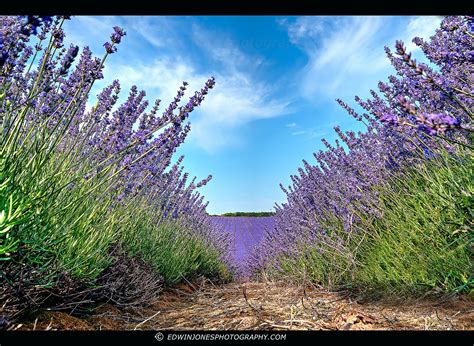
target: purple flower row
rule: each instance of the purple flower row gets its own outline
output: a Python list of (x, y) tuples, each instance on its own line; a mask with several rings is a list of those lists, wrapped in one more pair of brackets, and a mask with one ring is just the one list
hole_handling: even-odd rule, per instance
[(386, 52), (399, 77), (389, 76), (389, 83), (379, 82), (379, 92), (371, 91), (371, 98), (366, 100), (356, 97), (355, 101), (365, 113), (361, 114), (341, 100), (337, 101), (356, 120), (366, 125), (365, 132), (342, 131), (339, 127), (334, 127), (339, 138), (333, 145), (323, 139), (326, 150), (314, 154), (317, 163), (313, 165), (304, 160), (302, 168), (298, 168), (298, 175), (291, 176), (292, 185), (288, 187), (280, 186), (287, 196), (287, 202), (276, 206), (275, 227), (264, 234), (261, 244), (254, 253), (252, 267), (255, 272), (269, 267), (280, 271), (280, 260), (286, 257), (302, 256), (309, 247), (322, 252), (330, 250), (350, 260), (354, 255), (346, 234), (365, 232), (361, 219), (374, 219), (383, 217), (383, 210), (376, 202), (382, 187), (390, 189), (390, 180), (398, 178), (405, 167), (414, 167), (434, 158), (437, 151), (446, 150), (453, 154), (470, 146), (469, 132), (472, 127), (474, 108), (473, 69), (474, 57), (473, 44), (472, 17), (444, 17), (440, 27), (428, 42), (418, 38), (413, 39), (414, 44), (421, 47), (430, 64), (417, 63), (406, 50), (402, 42), (397, 41), (395, 54), (386, 47)]
[[(46, 143), (55, 143), (54, 149), (74, 160), (76, 170), (71, 175), (78, 175), (87, 182), (95, 178), (106, 179), (113, 176), (108, 192), (115, 200), (115, 205), (128, 203), (138, 194), (149, 196), (152, 204), (163, 220), (178, 220), (186, 223), (191, 230), (200, 234), (225, 256), (227, 243), (222, 234), (215, 232), (207, 217), (204, 197), (196, 190), (210, 182), (212, 175), (198, 182), (195, 178), (189, 181), (188, 173), (183, 172), (182, 157), (171, 167), (173, 155), (186, 138), (191, 128), (188, 118), (190, 113), (198, 107), (215, 84), (214, 78), (210, 78), (203, 87), (180, 106), (186, 90), (187, 82), (180, 87), (174, 100), (162, 113), (158, 114), (161, 101), (157, 100), (150, 109), (145, 93), (133, 85), (125, 102), (118, 104), (121, 88), (118, 80), (114, 81), (97, 95), (97, 102), (91, 110), (85, 108), (93, 82), (103, 78), (103, 66), (108, 56), (117, 51), (117, 46), (126, 34), (122, 28), (114, 26), (110, 41), (104, 44), (105, 50), (103, 59), (95, 58), (88, 46), (80, 50), (78, 46), (63, 47), (64, 32), (61, 27), (66, 17), (12, 17), (2, 16), (0, 20), (1, 33), (0, 42), (0, 77), (2, 112), (0, 116), (0, 126), (6, 134), (17, 125), (21, 127), (19, 142), (27, 143), (35, 138), (44, 138)], [(28, 65), (34, 55), (39, 61), (36, 67)], [(14, 121), (23, 117), (21, 124)], [(1, 136), (2, 141), (9, 136)]]

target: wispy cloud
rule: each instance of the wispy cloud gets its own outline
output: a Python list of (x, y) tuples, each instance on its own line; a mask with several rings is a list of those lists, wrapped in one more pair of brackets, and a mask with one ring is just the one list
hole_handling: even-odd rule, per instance
[(284, 125), (289, 128), (292, 128), (297, 126), (298, 125), (294, 122)]
[(303, 130), (296, 131), (291, 133), (292, 136), (303, 136), (307, 140), (317, 138), (322, 138), (330, 134), (330, 130), (329, 129), (325, 130), (323, 130), (319, 127), (315, 127), (317, 128), (310, 128)]
[[(353, 97), (355, 91), (360, 90), (362, 94), (375, 86), (378, 80), (386, 77), (391, 71), (390, 62), (386, 57), (383, 49), (384, 45), (392, 47), (397, 39), (402, 39), (409, 43), (414, 36), (428, 37), (433, 34), (440, 21), (439, 17), (389, 17), (367, 16), (365, 17), (299, 17), (294, 21), (280, 21), (280, 25), (284, 26), (288, 32), (289, 40), (305, 52), (308, 58), (308, 62), (297, 77), (301, 82), (301, 94), (308, 99), (317, 102), (323, 100), (329, 100), (338, 97)], [(417, 47), (410, 43), (408, 47), (412, 50)]]
[[(82, 46), (85, 45), (100, 46), (109, 38), (114, 26), (120, 26), (124, 28), (128, 35), (122, 41), (121, 46), (126, 45), (141, 50), (144, 48), (143, 43), (146, 42), (152, 46), (161, 50), (166, 49), (174, 49), (183, 47), (182, 40), (179, 39), (183, 31), (182, 26), (179, 25), (179, 21), (172, 17), (162, 16), (103, 16), (99, 17), (87, 16), (75, 16), (72, 21), (67, 21), (65, 25), (66, 31), (70, 41)], [(140, 54), (140, 50), (135, 53)]]
[(191, 37), (198, 47), (213, 60), (218, 62), (229, 72), (238, 72), (244, 69), (249, 73), (257, 69), (266, 62), (262, 56), (248, 55), (239, 48), (239, 44), (223, 33), (208, 30), (193, 22), (191, 29)]
[(300, 131), (292, 132), (291, 134), (294, 136), (302, 135), (307, 133), (307, 132), (306, 130), (302, 130)]
[(188, 90), (200, 89), (204, 84), (207, 78), (203, 75), (198, 74), (196, 70), (189, 63), (179, 56), (171, 58), (164, 56), (155, 59), (150, 63), (147, 64), (143, 63), (130, 65), (128, 64), (116, 64), (113, 68), (116, 75), (120, 77), (120, 81), (124, 88), (128, 88), (132, 85), (136, 85), (141, 89), (146, 90), (147, 94), (150, 96), (159, 98), (168, 103), (172, 101), (183, 81), (187, 81), (190, 84)]
[[(148, 64), (141, 63), (137, 65), (119, 64), (113, 66), (114, 74), (119, 76), (124, 89), (128, 89), (132, 84), (147, 91), (147, 96), (151, 98), (160, 98), (166, 105), (171, 102), (182, 82), (186, 80), (189, 84), (187, 97), (193, 94), (193, 90), (199, 90), (210, 76), (214, 76), (216, 80), (216, 87), (210, 91), (202, 105), (191, 116), (192, 128), (189, 139), (200, 147), (210, 152), (216, 151), (224, 147), (237, 145), (243, 141), (242, 134), (235, 130), (245, 124), (258, 119), (267, 119), (290, 113), (290, 100), (281, 100), (273, 98), (273, 86), (269, 85), (262, 81), (255, 80), (249, 72), (243, 67), (239, 66), (242, 59), (249, 59), (241, 53), (236, 55), (220, 52), (230, 57), (226, 62), (228, 68), (208, 72), (198, 71), (193, 62), (179, 55), (171, 57), (163, 56)], [(236, 56), (237, 61), (232, 61), (231, 56)]]
[(192, 128), (188, 141), (207, 151), (212, 152), (244, 142), (246, 134), (237, 130), (251, 121), (276, 117), (290, 113), (290, 100), (275, 98), (276, 83), (270, 83), (257, 77), (255, 71), (265, 64), (265, 59), (260, 56), (248, 54), (227, 34), (206, 30), (190, 17), (187, 31), (182, 28), (183, 21), (168, 17), (76, 17), (68, 29), (70, 40), (83, 46), (88, 45), (103, 51), (102, 44), (108, 39), (114, 25), (122, 26), (127, 31), (127, 35), (119, 48), (121, 54), (113, 55), (107, 62), (104, 72), (105, 80), (100, 81), (94, 88), (94, 93), (111, 82), (113, 78), (119, 78), (123, 92), (121, 99), (125, 98), (129, 88), (134, 85), (147, 92), (147, 99), (152, 102), (158, 98), (162, 100), (163, 109), (172, 101), (183, 80), (189, 83), (186, 99), (196, 90), (200, 90), (208, 78), (212, 76), (216, 77), (216, 86), (207, 96), (201, 107), (197, 109), (190, 117)]
[(322, 138), (328, 136), (329, 132), (325, 131), (315, 130), (316, 129), (311, 129), (309, 132), (309, 139), (320, 138)]
[[(304, 127), (295, 123), (291, 123), (286, 125), (287, 129), (288, 127), (291, 132), (289, 133), (293, 136), (298, 136), (303, 138), (306, 140), (310, 140), (312, 139), (326, 137), (334, 132), (333, 127), (338, 123), (334, 122), (328, 122), (330, 123), (314, 126), (308, 127)], [(287, 126), (289, 125), (295, 125), (293, 126)]]
[(175, 45), (179, 43), (174, 34), (173, 34), (176, 30), (177, 25), (171, 18), (162, 16), (163, 17), (132, 16), (130, 17), (125, 17), (124, 25), (131, 31), (134, 31), (145, 39), (149, 43), (158, 48), (168, 47), (171, 45)]
[(64, 27), (66, 33), (66, 37), (65, 41), (66, 45), (73, 43), (80, 46), (80, 47), (89, 46), (95, 54), (103, 54), (103, 49), (102, 45), (108, 40), (110, 35), (113, 30), (113, 26), (117, 25), (121, 25), (121, 21), (119, 18), (110, 16), (95, 17), (87, 16), (76, 16), (71, 20), (65, 22)]
[[(191, 23), (193, 19), (188, 17), (182, 18), (170, 16), (125, 16), (120, 17), (123, 27), (127, 29), (129, 34), (128, 40), (133, 44), (136, 55), (141, 55), (141, 59), (147, 61), (153, 56), (165, 54), (171, 56), (175, 53), (179, 55), (185, 51), (188, 55), (191, 51), (189, 45), (190, 40), (189, 24), (183, 26), (183, 22)], [(150, 45), (148, 48), (146, 42)], [(147, 50), (149, 48), (154, 50)]]
[(440, 23), (443, 17), (437, 16), (421, 16), (411, 18), (406, 28), (404, 35), (405, 43), (408, 51), (414, 52), (421, 49), (410, 40), (416, 36), (418, 36), (427, 39), (434, 34)]
[(208, 98), (201, 108), (200, 116), (194, 124), (194, 135), (191, 131), (190, 139), (195, 140), (198, 145), (209, 151), (215, 151), (229, 145), (234, 145), (243, 142), (242, 133), (236, 130), (245, 124), (258, 119), (267, 119), (277, 117), (291, 112), (289, 101), (273, 99), (271, 91), (271, 87), (262, 82), (252, 80), (248, 83), (250, 77), (243, 74), (236, 75), (216, 75), (216, 87), (208, 96)]
[(243, 142), (242, 134), (236, 131), (240, 126), (255, 120), (277, 117), (292, 112), (290, 105), (291, 101), (286, 99), (278, 99), (274, 97), (275, 86), (266, 82), (255, 78), (254, 71), (266, 61), (261, 56), (251, 56), (242, 51), (232, 39), (222, 34), (206, 31), (195, 23), (192, 28), (192, 37), (196, 44), (214, 60), (221, 64), (221, 68), (214, 73), (216, 80), (216, 88), (208, 95), (208, 99), (202, 106), (199, 118), (194, 123), (194, 134), (191, 130), (190, 140), (194, 141), (200, 146), (209, 151), (215, 151), (229, 145), (234, 145)]

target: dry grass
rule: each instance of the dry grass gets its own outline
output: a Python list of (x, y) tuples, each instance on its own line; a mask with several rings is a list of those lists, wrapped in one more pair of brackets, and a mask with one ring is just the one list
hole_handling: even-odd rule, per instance
[(138, 329), (201, 330), (336, 330), (340, 329), (431, 330), (474, 330), (474, 301), (466, 298), (452, 298), (447, 301), (433, 300), (403, 301), (405, 302), (371, 301), (361, 302), (358, 298), (346, 292), (332, 292), (314, 287), (304, 288), (280, 282), (245, 282), (216, 286), (209, 282), (204, 281), (199, 284), (183, 284), (173, 289), (169, 289), (163, 292), (158, 302), (147, 308), (137, 309), (118, 309), (109, 305), (104, 305), (91, 316), (80, 320), (63, 313), (47, 312), (40, 316), (36, 322), (23, 325), (18, 329), (35, 329), (128, 330)]

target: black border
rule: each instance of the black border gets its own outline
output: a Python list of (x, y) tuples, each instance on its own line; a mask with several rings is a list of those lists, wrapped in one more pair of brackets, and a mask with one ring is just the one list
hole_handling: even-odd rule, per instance
[(392, 0), (355, 0), (351, 1), (331, 0), (208, 0), (134, 0), (130, 1), (118, 0), (99, 0), (46, 1), (24, 2), (7, 0), (2, 2), (0, 9), (0, 14), (33, 14), (44, 15), (51, 14), (74, 15), (466, 15), (473, 14), (474, 6), (470, 5), (468, 0), (431, 1), (423, 0), (410, 1)]
[[(427, 345), (432, 343), (445, 345), (472, 346), (474, 338), (474, 331), (277, 331), (273, 332), (259, 331), (163, 331), (105, 331), (89, 332), (67, 331), (6, 331), (0, 332), (0, 344), (4, 346), (27, 345), (33, 344), (38, 345), (64, 345), (70, 342), (76, 344), (83, 345), (92, 341), (106, 345), (160, 345), (182, 343), (204, 342), (202, 341), (186, 341), (168, 340), (168, 335), (172, 333), (180, 335), (196, 333), (203, 334), (256, 334), (260, 335), (269, 334), (286, 334), (286, 340), (269, 340), (265, 341), (259, 340), (252, 341), (246, 340), (238, 340), (229, 342), (244, 344), (255, 342), (278, 345), (306, 342), (316, 345), (335, 345), (335, 343), (344, 345), (363, 344), (361, 345), (376, 344), (386, 341), (397, 345), (401, 343), (405, 344)], [(159, 341), (154, 337), (161, 332), (164, 340)], [(215, 344), (227, 341), (215, 340), (206, 343)]]

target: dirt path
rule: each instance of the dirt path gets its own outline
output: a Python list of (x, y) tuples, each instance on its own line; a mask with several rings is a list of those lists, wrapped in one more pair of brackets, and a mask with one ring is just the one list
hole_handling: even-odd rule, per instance
[(94, 315), (81, 319), (59, 312), (45, 312), (35, 322), (14, 327), (18, 329), (55, 330), (73, 329), (78, 330), (130, 329), (219, 330), (285, 330), (384, 329), (413, 329), (474, 330), (474, 300), (452, 300), (447, 302), (426, 300), (399, 303), (377, 302), (361, 302), (347, 294), (330, 292), (317, 289), (304, 289), (279, 283), (268, 282), (264, 283), (248, 282), (250, 283), (233, 283), (217, 287), (207, 283), (198, 288), (185, 285), (163, 292), (159, 301), (149, 307), (138, 310), (129, 311), (108, 305), (101, 306)]

